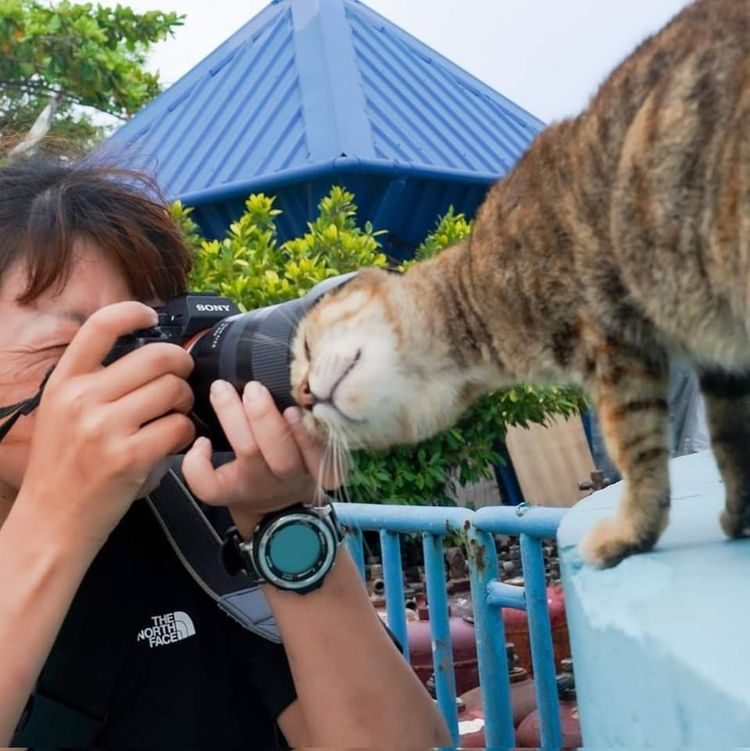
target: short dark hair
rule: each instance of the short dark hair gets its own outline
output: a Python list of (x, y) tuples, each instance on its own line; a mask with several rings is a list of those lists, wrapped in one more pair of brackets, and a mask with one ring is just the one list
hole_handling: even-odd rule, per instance
[(17, 299), (22, 304), (30, 303), (48, 289), (64, 285), (70, 273), (74, 242), (81, 239), (93, 242), (104, 250), (121, 270), (134, 298), (144, 301), (168, 299), (185, 291), (193, 258), (168, 210), (167, 203), (153, 179), (143, 173), (111, 167), (79, 163), (68, 164), (48, 157), (25, 159), (0, 167), (0, 283), (8, 267), (19, 261), (28, 264), (28, 283)]

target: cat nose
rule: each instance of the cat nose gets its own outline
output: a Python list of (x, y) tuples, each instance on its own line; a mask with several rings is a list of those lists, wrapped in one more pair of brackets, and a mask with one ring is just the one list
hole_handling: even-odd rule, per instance
[(304, 381), (301, 385), (299, 402), (301, 407), (311, 411), (314, 406), (319, 400), (313, 392), (311, 391), (308, 377)]

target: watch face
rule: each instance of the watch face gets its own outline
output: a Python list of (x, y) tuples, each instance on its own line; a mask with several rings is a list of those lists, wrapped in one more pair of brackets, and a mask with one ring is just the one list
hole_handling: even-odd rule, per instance
[(337, 546), (337, 541), (334, 531), (318, 517), (307, 513), (296, 513), (283, 516), (272, 523), (262, 532), (255, 554), (256, 567), (262, 578), (284, 589), (290, 589), (302, 592), (315, 588), (331, 568)]
[(273, 567), (293, 577), (302, 575), (314, 569), (316, 564), (320, 558), (322, 543), (317, 530), (309, 526), (301, 524), (289, 524), (279, 529), (270, 541), (267, 552), (267, 556)]

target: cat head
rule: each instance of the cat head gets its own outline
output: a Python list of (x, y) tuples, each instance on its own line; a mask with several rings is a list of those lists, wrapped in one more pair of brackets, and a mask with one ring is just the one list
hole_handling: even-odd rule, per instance
[(413, 443), (428, 437), (451, 425), (476, 396), (469, 373), (455, 362), (450, 343), (441, 337), (440, 311), (435, 309), (428, 296), (419, 296), (411, 282), (414, 276), (389, 273), (379, 269), (364, 269), (345, 285), (331, 292), (313, 307), (301, 321), (293, 340), (291, 374), (294, 399), (304, 408), (306, 425), (323, 438), (339, 437), (351, 448), (385, 448), (396, 444)]

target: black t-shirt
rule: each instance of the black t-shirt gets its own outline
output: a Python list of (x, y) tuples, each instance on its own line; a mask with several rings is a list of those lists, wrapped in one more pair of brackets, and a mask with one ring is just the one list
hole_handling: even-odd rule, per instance
[[(74, 702), (101, 702), (111, 687), (104, 721), (94, 740), (97, 745), (128, 747), (287, 748), (275, 721), (278, 715), (297, 697), (283, 647), (257, 637), (224, 614), (184, 569), (145, 502), (137, 501), (119, 524), (92, 565), (78, 591), (40, 681), (40, 691), (49, 694), (69, 693), (77, 685)], [(41, 712), (32, 710), (18, 740), (29, 745), (63, 741)], [(116, 681), (100, 678), (116, 669)], [(52, 699), (70, 703), (70, 697), (52, 695)], [(60, 733), (64, 735), (66, 718), (59, 718)]]

